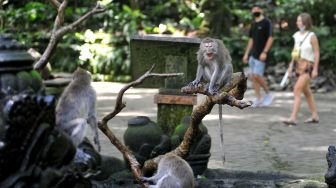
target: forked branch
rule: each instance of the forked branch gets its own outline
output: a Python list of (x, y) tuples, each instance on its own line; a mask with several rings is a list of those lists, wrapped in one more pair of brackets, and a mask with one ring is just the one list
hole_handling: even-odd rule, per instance
[(56, 0), (50, 0), (50, 3), (57, 9), (60, 7), (61, 3), (60, 3)]
[(58, 10), (57, 16), (55, 20), (54, 27), (47, 47), (43, 54), (39, 60), (34, 66), (34, 69), (38, 70), (42, 70), (46, 65), (54, 51), (57, 46), (58, 42), (61, 40), (64, 35), (72, 31), (77, 27), (84, 21), (90, 17), (95, 14), (100, 13), (105, 11), (105, 9), (101, 7), (99, 3), (92, 9), (77, 20), (70, 24), (65, 26), (62, 26), (64, 22), (64, 14), (68, 1), (69, 0), (65, 0), (61, 3), (60, 3), (56, 0), (50, 0), (51, 4), (57, 8)]
[[(232, 80), (231, 84), (221, 89), (220, 94), (213, 96), (207, 96), (205, 100), (199, 105), (194, 109), (191, 115), (191, 123), (184, 136), (183, 140), (179, 146), (174, 150), (168, 153), (172, 153), (184, 158), (188, 155), (193, 138), (195, 137), (199, 129), (198, 126), (204, 117), (211, 112), (212, 109), (215, 104), (226, 104), (237, 107), (241, 109), (245, 108), (251, 105), (251, 102), (240, 101), (243, 99), (246, 88), (246, 81), (247, 79), (243, 73), (235, 73)], [(200, 86), (194, 87), (187, 86), (181, 89), (182, 92), (190, 94), (200, 93), (204, 94), (208, 94), (205, 87), (201, 84)], [(157, 168), (157, 164), (163, 156), (162, 155), (152, 159), (145, 162), (144, 169), (146, 171), (153, 171)]]
[(102, 120), (98, 122), (98, 126), (101, 131), (106, 135), (114, 146), (121, 152), (128, 163), (130, 165), (132, 173), (137, 181), (140, 182), (140, 178), (142, 175), (140, 168), (140, 165), (132, 153), (132, 152), (127, 149), (127, 147), (122, 144), (108, 127), (107, 124), (109, 120), (110, 120), (118, 114), (126, 105), (122, 100), (124, 94), (129, 88), (134, 87), (140, 84), (146, 79), (152, 77), (170, 77), (181, 76), (184, 74), (182, 73), (152, 73), (152, 69), (153, 70), (155, 66), (153, 65), (147, 72), (136, 80), (124, 86), (119, 92), (116, 101), (115, 107), (113, 111), (102, 118)]

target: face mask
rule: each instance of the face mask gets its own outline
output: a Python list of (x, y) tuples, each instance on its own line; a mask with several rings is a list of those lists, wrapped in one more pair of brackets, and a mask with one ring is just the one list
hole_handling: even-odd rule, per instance
[(299, 28), (300, 32), (304, 32), (305, 30), (305, 26), (302, 26)]
[(259, 17), (261, 14), (261, 12), (254, 12), (253, 15), (255, 18)]

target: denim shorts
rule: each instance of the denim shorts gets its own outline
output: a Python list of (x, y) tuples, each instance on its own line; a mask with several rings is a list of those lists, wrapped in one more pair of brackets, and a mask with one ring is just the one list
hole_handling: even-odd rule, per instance
[(265, 62), (263, 62), (251, 56), (250, 57), (248, 62), (250, 69), (251, 73), (253, 74), (257, 74), (261, 76), (265, 75), (264, 74), (265, 68)]

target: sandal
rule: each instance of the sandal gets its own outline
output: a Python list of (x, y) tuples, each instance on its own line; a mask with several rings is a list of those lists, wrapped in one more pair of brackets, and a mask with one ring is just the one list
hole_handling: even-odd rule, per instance
[(283, 123), (287, 125), (297, 125), (296, 121), (288, 120), (284, 120)]
[(308, 118), (308, 119), (303, 122), (305, 123), (319, 123), (319, 119), (317, 118)]

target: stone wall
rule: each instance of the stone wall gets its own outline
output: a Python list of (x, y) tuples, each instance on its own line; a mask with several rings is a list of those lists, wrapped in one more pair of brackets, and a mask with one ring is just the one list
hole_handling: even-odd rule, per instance
[(200, 39), (196, 38), (182, 37), (175, 37), (164, 35), (146, 35), (142, 36), (136, 35), (131, 38), (130, 48), (131, 52), (131, 74), (133, 79), (135, 80), (143, 74), (154, 64), (156, 64), (156, 68), (153, 72), (163, 73), (176, 72), (183, 72), (185, 77), (177, 78), (169, 78), (169, 83), (163, 78), (151, 78), (146, 80), (139, 87), (153, 88), (157, 88), (166, 86), (166, 88), (177, 88), (188, 83), (194, 79), (196, 73), (197, 65), (196, 53), (200, 43)]

